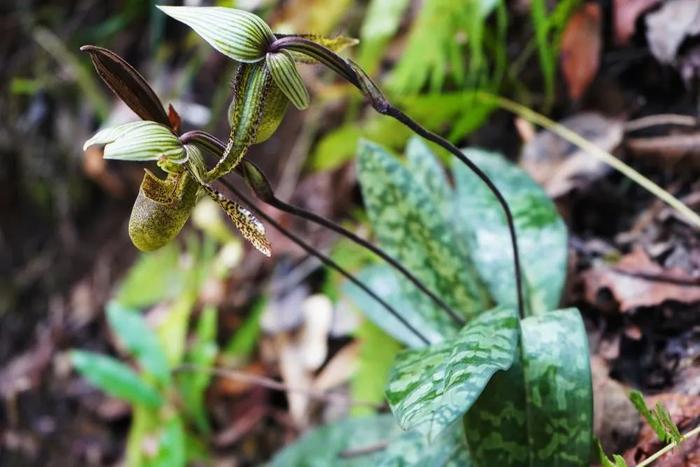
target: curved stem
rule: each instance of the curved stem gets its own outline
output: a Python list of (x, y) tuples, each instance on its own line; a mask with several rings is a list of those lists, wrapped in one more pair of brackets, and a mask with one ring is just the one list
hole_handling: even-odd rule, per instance
[(296, 235), (286, 229), (274, 219), (258, 207), (230, 182), (222, 178), (217, 180), (233, 193), (248, 206), (251, 211), (271, 225), (307, 252), (319, 259), (322, 263), (338, 272), (370, 296), (379, 303), (392, 315), (424, 343), (430, 346), (430, 341), (419, 331), (411, 324), (394, 308), (367, 286), (353, 275), (330, 258), (320, 252)]
[(386, 107), (377, 110), (381, 113), (390, 116), (403, 124), (422, 137), (437, 144), (447, 150), (455, 156), (473, 172), (477, 175), (493, 194), (504, 211), (507, 223), (513, 255), (514, 269), (517, 297), (517, 304), (519, 315), (521, 319), (525, 317), (525, 309), (523, 292), (522, 287), (522, 276), (516, 230), (513, 216), (508, 204), (501, 192), (484, 172), (460, 150), (450, 142), (423, 127), (409, 117), (400, 110), (387, 102)]
[(439, 145), (454, 155), (480, 178), (494, 195), (504, 211), (508, 227), (513, 255), (515, 282), (516, 281), (518, 313), (521, 318), (525, 318), (525, 307), (522, 286), (522, 277), (517, 237), (513, 217), (507, 202), (499, 190), (486, 174), (454, 145), (445, 139), (423, 127), (390, 103), (371, 79), (359, 66), (348, 60), (344, 59), (332, 51), (310, 40), (296, 36), (288, 36), (276, 40), (269, 47), (275, 50), (288, 49), (303, 53), (317, 60), (330, 68), (356, 87), (367, 97), (375, 110), (382, 114), (392, 117), (422, 137)]
[(700, 434), (700, 425), (683, 436), (681, 441), (678, 445), (673, 443), (670, 444), (661, 449), (651, 456), (638, 464), (637, 463), (637, 467), (643, 467), (649, 465), (665, 454), (673, 449), (688, 439)]
[(297, 216), (327, 228), (347, 238), (356, 244), (370, 251), (380, 257), (410, 281), (417, 288), (434, 302), (439, 307), (445, 311), (456, 324), (463, 326), (466, 322), (447, 303), (431, 291), (416, 277), (395, 259), (379, 248), (358, 236), (352, 232), (324, 217), (290, 204), (284, 202), (273, 195), (273, 197), (264, 201), (278, 209)]
[[(377, 255), (399, 272), (439, 307), (444, 310), (457, 325), (462, 326), (466, 323), (463, 318), (441, 298), (434, 293), (419, 279), (399, 262), (380, 248), (363, 239), (352, 232), (324, 217), (285, 202), (277, 198), (263, 172), (250, 161), (244, 161), (242, 166), (237, 166), (237, 170), (247, 182), (245, 163), (256, 170), (256, 175), (262, 179), (258, 187), (251, 186), (257, 197), (262, 201), (278, 209), (322, 226), (331, 230), (345, 237), (353, 242)], [(199, 131), (191, 131), (180, 137), (185, 142), (195, 140), (215, 153), (222, 149), (223, 143), (213, 136), (207, 133)]]

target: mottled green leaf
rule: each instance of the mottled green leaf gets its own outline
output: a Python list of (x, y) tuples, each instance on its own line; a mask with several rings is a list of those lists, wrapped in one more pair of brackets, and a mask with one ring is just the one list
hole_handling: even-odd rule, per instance
[(97, 353), (81, 351), (71, 351), (71, 361), (76, 370), (89, 381), (107, 393), (113, 396), (134, 404), (155, 408), (161, 405), (162, 401), (160, 396), (152, 386), (145, 382), (129, 367), (115, 359)]
[[(416, 276), (432, 291), (443, 298), (451, 307), (468, 318), (474, 316), (488, 304), (488, 298), (475, 272), (464, 245), (457, 241), (457, 235), (451, 222), (443, 217), (432, 196), (413, 174), (388, 152), (374, 143), (364, 141), (360, 144), (358, 162), (358, 173), (364, 200), (372, 225), (382, 247)], [(448, 336), (454, 329), (454, 323), (444, 311), (438, 307), (402, 276), (399, 280), (405, 298), (412, 307), (442, 333)]]
[[(357, 277), (371, 289), (376, 292), (388, 303), (401, 313), (404, 319), (417, 329), (433, 344), (442, 341), (444, 337), (455, 332), (453, 328), (440, 327), (436, 326), (436, 322), (418, 312), (416, 307), (411, 304), (404, 296), (398, 279), (389, 266), (371, 266), (358, 273)], [(421, 347), (425, 345), (411, 330), (407, 328), (372, 297), (350, 282), (345, 282), (343, 286), (343, 292), (348, 295), (361, 312), (375, 324), (387, 333), (399, 341), (411, 347)]]
[(266, 64), (275, 83), (296, 108), (302, 110), (308, 107), (310, 99), (308, 92), (298, 71), (291, 55), (288, 51), (283, 51), (276, 53), (268, 53), (266, 56)]
[[(273, 467), (373, 467), (377, 466), (383, 455), (383, 446), (401, 433), (392, 416), (388, 415), (382, 415), (347, 419), (323, 426), (308, 433), (276, 455), (269, 465)], [(368, 448), (369, 452), (348, 458), (347, 454)]]
[(130, 309), (112, 300), (107, 306), (107, 316), (110, 326), (129, 353), (133, 355), (143, 370), (152, 375), (157, 382), (165, 387), (170, 381), (170, 373), (167, 361), (155, 334), (148, 326), (138, 310)]
[(187, 155), (182, 144), (169, 128), (159, 123), (148, 121), (137, 121), (101, 130), (84, 143), (84, 150), (93, 145), (106, 144), (103, 155), (104, 159), (112, 159), (134, 161), (147, 161), (166, 160), (173, 163), (181, 164), (187, 161)]
[(466, 436), (474, 462), (478, 465), (511, 467), (560, 467), (588, 465), (592, 436), (592, 394), (587, 337), (579, 312), (574, 308), (529, 317), (521, 322), (521, 347), (520, 357), (509, 371), (496, 375), (464, 418)]
[(498, 308), (483, 313), (465, 326), (457, 335), (431, 347), (406, 351), (398, 355), (386, 393), (388, 402), (400, 425), (406, 430), (415, 429), (433, 439), (443, 430), (460, 418), (470, 408), (495, 372), (508, 369), (513, 362), (517, 339), (517, 315), (513, 309)]
[(410, 466), (415, 467), (471, 467), (472, 463), (465, 440), (462, 424), (456, 423), (451, 426), (438, 438), (430, 442), (426, 436), (417, 431), (404, 432), (390, 443), (385, 450), (381, 460), (380, 467)]
[[(554, 205), (544, 192), (526, 173), (497, 154), (474, 149), (468, 149), (463, 152), (490, 177), (506, 199), (514, 216), (526, 291), (530, 310), (535, 314), (555, 309), (558, 305), (566, 277), (567, 257), (567, 239), (566, 226), (558, 214)], [(481, 276), (488, 285), (492, 295), (499, 304), (512, 305), (516, 304), (516, 291), (510, 242), (504, 214), (495, 197), (482, 182), (463, 164), (456, 162), (453, 168), (456, 186), (455, 217)]]
[(216, 50), (237, 61), (247, 63), (257, 62), (263, 59), (270, 43), (275, 40), (274, 36), (269, 27), (261, 18), (249, 12), (225, 7), (189, 7), (157, 6), (161, 11), (175, 19), (184, 23), (190, 27)]
[(409, 140), (405, 150), (408, 170), (412, 173), (418, 183), (425, 188), (429, 194), (433, 197), (435, 205), (441, 210), (444, 217), (448, 219), (452, 216), (452, 202), (453, 194), (443, 168), (438, 160), (422, 138), (415, 136)]
[(427, 467), (470, 467), (471, 465), (461, 426), (457, 424), (452, 425), (443, 435), (431, 443), (419, 432), (402, 432), (390, 414), (384, 414), (358, 418), (352, 418), (322, 426), (308, 433), (276, 455), (269, 465), (273, 467), (391, 467), (404, 466)]

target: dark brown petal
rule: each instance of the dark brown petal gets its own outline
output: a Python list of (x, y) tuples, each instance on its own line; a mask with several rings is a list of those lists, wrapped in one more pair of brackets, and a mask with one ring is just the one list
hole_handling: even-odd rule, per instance
[(80, 50), (89, 53), (94, 66), (98, 74), (111, 90), (131, 109), (142, 119), (157, 122), (172, 128), (171, 124), (160, 100), (143, 76), (132, 66), (117, 54), (105, 48), (89, 45), (84, 45)]

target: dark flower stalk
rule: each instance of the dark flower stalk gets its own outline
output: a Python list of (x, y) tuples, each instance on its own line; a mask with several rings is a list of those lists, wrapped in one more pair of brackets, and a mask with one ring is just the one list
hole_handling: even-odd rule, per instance
[[(457, 325), (464, 325), (465, 320), (442, 299), (434, 293), (419, 279), (409, 271), (399, 262), (380, 248), (339, 225), (324, 217), (285, 202), (277, 198), (268, 180), (262, 171), (250, 161), (244, 159), (240, 165), (236, 167), (236, 172), (244, 178), (255, 194), (260, 200), (280, 210), (325, 227), (345, 237), (356, 244), (372, 252), (384, 260), (405, 277), (423, 293), (431, 299), (435, 304), (446, 312)], [(200, 131), (193, 131), (182, 135), (181, 139), (184, 144), (195, 142), (202, 145), (213, 154), (220, 154), (224, 149), (223, 143), (210, 134)]]
[(375, 110), (381, 114), (392, 117), (422, 137), (441, 146), (456, 157), (481, 179), (494, 195), (504, 211), (508, 227), (514, 262), (514, 271), (516, 282), (517, 304), (520, 317), (525, 318), (525, 307), (522, 286), (522, 274), (520, 264), (517, 237), (512, 213), (507, 202), (500, 191), (485, 173), (455, 146), (447, 140), (423, 127), (390, 103), (377, 86), (359, 66), (317, 43), (300, 36), (289, 35), (277, 39), (269, 45), (269, 51), (274, 52), (288, 50), (307, 55), (330, 68), (360, 90), (368, 99)]
[(417, 329), (410, 323), (392, 306), (366, 285), (337, 263), (307, 243), (299, 237), (286, 229), (273, 218), (260, 209), (256, 207), (254, 203), (239, 190), (234, 185), (224, 178), (220, 178), (216, 180), (233, 193), (257, 215), (311, 255), (317, 258), (325, 265), (333, 269), (342, 275), (370, 296), (380, 304), (400, 322), (426, 345), (430, 345), (430, 341)]

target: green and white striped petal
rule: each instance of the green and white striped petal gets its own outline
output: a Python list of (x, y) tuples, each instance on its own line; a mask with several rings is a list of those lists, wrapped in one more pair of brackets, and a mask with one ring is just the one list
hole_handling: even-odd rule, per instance
[(246, 11), (222, 7), (185, 7), (157, 6), (161, 11), (173, 18), (186, 24), (218, 51), (231, 58), (240, 62), (251, 63), (258, 62), (264, 58), (267, 48), (276, 38), (267, 24), (259, 17)]
[(86, 142), (83, 147), (84, 150), (93, 145), (106, 144), (103, 155), (104, 159), (111, 159), (133, 161), (142, 161), (165, 160), (172, 163), (183, 164), (187, 159), (187, 155), (181, 143), (167, 126), (151, 121), (137, 121), (101, 130)]
[(276, 53), (268, 53), (266, 57), (267, 66), (276, 84), (297, 109), (302, 110), (308, 107), (310, 99), (308, 92), (298, 71), (291, 55), (288, 51), (283, 51)]

